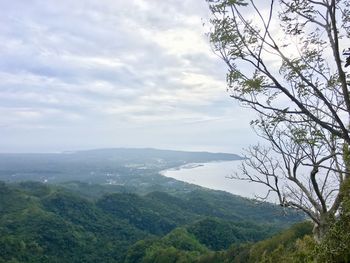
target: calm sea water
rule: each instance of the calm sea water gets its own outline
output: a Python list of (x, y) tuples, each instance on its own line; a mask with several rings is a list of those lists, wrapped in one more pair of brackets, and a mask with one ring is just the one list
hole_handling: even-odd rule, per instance
[(198, 164), (188, 165), (181, 167), (177, 169), (171, 169), (162, 171), (162, 175), (176, 179), (182, 181), (198, 185), (212, 189), (226, 191), (238, 195), (246, 197), (253, 198), (257, 195), (264, 196), (267, 192), (266, 188), (261, 185), (256, 184), (234, 179), (230, 179), (228, 178), (236, 172), (240, 172), (239, 167), (242, 161), (227, 161), (223, 162), (214, 162)]

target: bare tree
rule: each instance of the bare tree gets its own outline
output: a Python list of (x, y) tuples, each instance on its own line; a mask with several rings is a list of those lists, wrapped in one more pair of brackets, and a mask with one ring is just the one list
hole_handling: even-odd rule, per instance
[(287, 123), (275, 125), (262, 118), (257, 125), (257, 133), (272, 144), (269, 148), (258, 146), (250, 147), (247, 151), (247, 159), (242, 165), (242, 174), (237, 173), (235, 178), (263, 184), (267, 187), (268, 191), (267, 195), (259, 198), (264, 200), (274, 193), (281, 205), (285, 207), (294, 207), (303, 211), (312, 219), (315, 224), (314, 232), (316, 240), (320, 240), (327, 231), (337, 212), (340, 207), (342, 199), (339, 190), (347, 176), (346, 168), (343, 158), (342, 149), (343, 143), (326, 130), (310, 126), (310, 123), (303, 124)]
[(350, 45), (350, 2), (343, 0), (282, 0), (278, 1), (270, 0), (267, 7), (265, 1), (259, 1), (260, 7), (252, 0), (207, 0), (212, 13), (210, 38), (214, 51), (227, 63), (229, 71), (227, 76), (228, 88), (231, 97), (252, 108), (259, 114), (259, 119), (251, 122), (258, 134), (270, 143), (270, 148), (255, 146), (248, 149), (247, 159), (242, 168), (242, 174), (237, 177), (241, 179), (263, 184), (269, 188), (267, 195), (274, 193), (282, 206), (295, 207), (305, 212), (315, 223), (315, 239), (320, 240), (338, 211), (344, 196), (350, 194), (342, 188), (350, 178), (348, 158), (350, 139), (349, 129), (350, 111), (350, 97), (349, 88), (342, 58), (342, 49)]

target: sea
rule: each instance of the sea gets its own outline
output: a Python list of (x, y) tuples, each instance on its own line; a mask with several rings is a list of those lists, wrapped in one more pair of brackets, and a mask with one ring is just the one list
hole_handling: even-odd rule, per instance
[(160, 173), (165, 176), (173, 178), (177, 180), (216, 190), (222, 190), (237, 195), (250, 198), (255, 198), (258, 196), (266, 196), (267, 190), (265, 186), (259, 184), (231, 178), (237, 173), (241, 174), (240, 167), (242, 161), (221, 161), (219, 162), (200, 163), (188, 164), (175, 168), (164, 170)]

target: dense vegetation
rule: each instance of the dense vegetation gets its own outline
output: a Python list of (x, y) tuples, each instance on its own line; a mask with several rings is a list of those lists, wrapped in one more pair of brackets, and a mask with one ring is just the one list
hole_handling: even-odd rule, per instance
[[(249, 242), (232, 244), (229, 249), (218, 251), (209, 250), (198, 243), (198, 239), (186, 229), (177, 229), (163, 238), (139, 241), (129, 249), (126, 259), (128, 263), (135, 262), (182, 262), (205, 263), (267, 263), (282, 262), (286, 263), (305, 262), (350, 262), (349, 233), (349, 221), (346, 221), (348, 226), (344, 226), (344, 221), (340, 221), (333, 227), (331, 236), (327, 236), (325, 240), (320, 244), (316, 243), (312, 235), (312, 223), (307, 221), (293, 225), (292, 227), (264, 240), (255, 243)], [(339, 222), (343, 222), (340, 227)], [(216, 240), (214, 235), (213, 240)]]
[[(142, 155), (133, 159), (134, 164), (126, 157), (119, 163), (108, 166), (108, 161), (84, 162), (79, 153), (79, 160), (73, 158), (71, 162), (65, 157), (64, 165), (60, 169), (60, 161), (43, 156), (39, 158), (31, 155), (25, 156), (7, 166), (10, 170), (1, 172), (6, 182), (0, 182), (0, 262), (174, 262), (205, 262), (209, 263), (236, 262), (347, 262), (350, 258), (350, 229), (349, 220), (350, 202), (344, 202), (341, 212), (321, 244), (316, 244), (312, 236), (310, 222), (292, 224), (305, 220), (304, 216), (290, 209), (282, 210), (280, 206), (267, 203), (260, 203), (224, 192), (211, 190), (188, 184), (158, 175), (159, 170), (168, 167), (182, 159), (164, 161), (157, 167), (141, 163)], [(61, 177), (56, 184), (40, 183), (49, 167), (60, 170)], [(98, 153), (104, 158), (114, 156), (104, 150)], [(105, 184), (112, 177), (119, 182), (115, 184)], [(32, 156), (37, 162), (38, 166), (30, 165)], [(21, 181), (26, 176), (35, 181)], [(96, 151), (85, 154), (97, 157)], [(59, 181), (71, 175), (70, 181)], [(24, 162), (16, 168), (15, 162)]]
[(311, 235), (312, 225), (309, 221), (293, 225), (291, 228), (264, 240), (256, 243), (233, 244), (229, 249), (218, 251), (209, 250), (198, 242), (195, 236), (185, 229), (177, 229), (163, 238), (139, 241), (129, 249), (125, 262), (131, 263), (142, 262), (185, 262), (208, 263), (229, 263), (234, 262), (239, 263), (272, 262), (312, 262), (316, 258), (314, 253), (316, 246)]
[(277, 206), (269, 205), (262, 207), (249, 200), (220, 192), (205, 190), (196, 190), (180, 197), (162, 192), (153, 192), (142, 196), (129, 193), (111, 193), (103, 195), (96, 199), (94, 192), (90, 198), (86, 198), (86, 193), (82, 194), (60, 186), (50, 186), (37, 182), (24, 182), (13, 184), (0, 183), (0, 262), (141, 262), (172, 262), (165, 259), (181, 259), (186, 263), (218, 250), (225, 249), (231, 245), (257, 241), (268, 237), (285, 227), (302, 218), (295, 213), (285, 217), (277, 214), (281, 212)]
[(35, 188), (28, 191), (1, 184), (0, 189), (1, 200), (0, 237), (0, 262), (45, 262), (95, 262), (102, 258), (118, 261), (122, 260), (122, 251), (126, 250), (130, 244), (148, 235), (147, 234), (123, 221), (114, 219), (97, 209), (94, 205), (75, 195), (55, 190), (39, 184), (30, 184)]

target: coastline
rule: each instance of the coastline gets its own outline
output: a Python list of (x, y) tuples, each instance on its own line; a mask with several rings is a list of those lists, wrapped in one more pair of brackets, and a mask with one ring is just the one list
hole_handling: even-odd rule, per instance
[(186, 164), (175, 168), (166, 169), (159, 172), (163, 176), (175, 179), (184, 182), (215, 190), (225, 191), (232, 194), (254, 199), (258, 196), (266, 196), (267, 189), (263, 186), (258, 184), (253, 184), (245, 181), (227, 178), (231, 175), (241, 172), (239, 166), (243, 160), (233, 160), (229, 161), (216, 161), (204, 163), (195, 163), (190, 165)]

